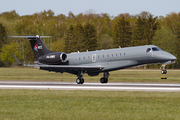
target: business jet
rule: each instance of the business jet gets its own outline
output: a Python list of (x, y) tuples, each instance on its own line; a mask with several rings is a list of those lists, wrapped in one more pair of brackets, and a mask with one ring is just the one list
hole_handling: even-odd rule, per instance
[[(37, 35), (35, 36), (9, 36), (7, 37), (20, 38), (28, 38), (31, 44), (32, 49), (34, 53), (35, 57), (38, 62), (36, 65), (23, 65), (26, 66), (35, 66), (40, 68), (38, 69), (57, 72), (63, 73), (65, 72), (77, 75), (76, 83), (79, 84), (83, 84), (84, 80), (83, 76), (84, 74), (88, 74), (90, 76), (96, 76), (100, 73), (104, 73), (102, 78), (100, 80), (101, 83), (106, 83), (108, 82), (109, 72), (111, 71), (123, 69), (132, 67), (146, 64), (150, 64), (161, 63), (162, 65), (162, 74), (166, 74), (167, 72), (165, 68), (166, 65), (175, 63), (175, 61), (177, 58), (173, 55), (160, 49), (160, 48), (154, 45), (150, 45), (131, 47), (102, 50), (72, 53), (67, 54), (63, 52), (55, 52), (51, 51), (46, 47), (41, 38), (45, 38), (49, 36), (41, 36)], [(13, 56), (18, 64), (18, 65), (22, 65), (15, 55)]]

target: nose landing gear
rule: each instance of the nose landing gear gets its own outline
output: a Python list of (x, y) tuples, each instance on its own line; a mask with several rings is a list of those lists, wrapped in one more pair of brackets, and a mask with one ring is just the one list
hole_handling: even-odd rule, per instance
[(166, 70), (162, 70), (161, 72), (162, 74), (166, 74), (168, 72)]
[(167, 72), (165, 68), (165, 65), (162, 65), (163, 68), (161, 72), (162, 74), (166, 74)]
[[(162, 65), (162, 69), (161, 73), (163, 74), (167, 74), (167, 70), (165, 69), (165, 65)], [(161, 76), (161, 79), (167, 79), (167, 77), (165, 76)]]
[(84, 72), (85, 71), (79, 71), (78, 76), (77, 74), (78, 78), (76, 79), (76, 83), (79, 84), (83, 84), (84, 82), (83, 76)]

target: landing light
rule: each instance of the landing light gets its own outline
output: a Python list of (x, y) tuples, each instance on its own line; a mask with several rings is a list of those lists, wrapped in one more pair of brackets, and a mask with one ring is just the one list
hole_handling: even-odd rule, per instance
[(171, 60), (171, 63), (175, 63), (175, 60)]

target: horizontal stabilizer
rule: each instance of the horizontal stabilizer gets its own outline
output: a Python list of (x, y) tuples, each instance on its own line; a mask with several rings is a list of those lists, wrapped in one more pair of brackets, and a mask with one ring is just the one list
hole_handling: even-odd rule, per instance
[(13, 55), (18, 65), (22, 66), (22, 64), (14, 54)]
[(46, 36), (32, 35), (26, 35), (24, 36), (5, 36), (5, 37), (18, 38), (26, 38), (30, 39), (37, 38), (51, 38), (53, 36)]

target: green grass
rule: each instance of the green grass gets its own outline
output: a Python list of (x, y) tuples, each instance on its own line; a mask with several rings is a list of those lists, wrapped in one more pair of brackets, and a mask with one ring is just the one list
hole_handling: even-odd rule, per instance
[[(128, 70), (123, 70), (111, 72), (110, 71), (109, 82), (155, 82), (174, 83), (180, 83), (180, 71), (178, 71), (168, 70), (168, 73), (166, 75), (162, 75), (160, 70), (149, 71), (147, 70), (138, 71), (133, 69)], [(77, 77), (78, 76), (74, 75), (66, 73), (61, 74), (61, 73), (50, 72), (42, 70), (31, 68), (0, 68), (0, 80), (10, 80), (29, 81), (74, 81), (74, 83)], [(100, 75), (93, 77), (87, 76), (89, 75), (84, 75), (85, 82), (99, 82), (99, 79), (103, 76), (102, 72)], [(162, 76), (166, 76), (169, 78), (166, 80), (161, 80), (160, 77)]]
[[(175, 92), (176, 93), (166, 92), (133, 92), (111, 91), (67, 91), (45, 90), (8, 90), (0, 89), (0, 120), (54, 120), (85, 120), (103, 120), (107, 119), (112, 120), (116, 119), (127, 120), (170, 120), (168, 119), (176, 120), (180, 120), (180, 94)], [(31, 68), (0, 68), (0, 80), (7, 80), (40, 81), (75, 81), (76, 77), (77, 76), (65, 73), (64, 74), (49, 72)], [(110, 73), (109, 82), (169, 82), (180, 83), (180, 76), (179, 71), (168, 71), (168, 80), (161, 80), (160, 78), (161, 74), (160, 71), (137, 71), (132, 69), (128, 71), (115, 71)], [(99, 82), (99, 78), (103, 76), (101, 74), (96, 77), (88, 77), (86, 74), (84, 77), (86, 81), (94, 81)]]
[(69, 120), (103, 120), (107, 119), (112, 120), (116, 119), (127, 120), (125, 119), (132, 120), (145, 120), (143, 119), (150, 120), (180, 120), (180, 93), (143, 92), (131, 92), (109, 91), (65, 91), (31, 90), (0, 90), (0, 119), (5, 120), (41, 120), (39, 119), (46, 120), (54, 119)]

